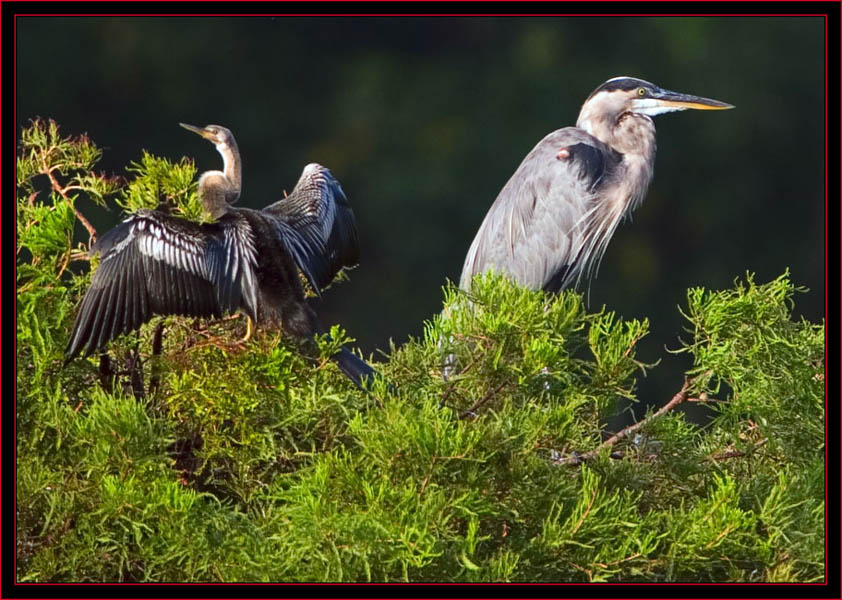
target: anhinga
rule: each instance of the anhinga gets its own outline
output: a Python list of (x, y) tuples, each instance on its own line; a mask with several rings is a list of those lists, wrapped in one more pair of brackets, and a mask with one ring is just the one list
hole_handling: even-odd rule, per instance
[[(119, 335), (136, 329), (156, 315), (182, 315), (200, 317), (220, 317), (229, 312), (241, 310), (259, 325), (282, 326), (284, 332), (302, 340), (323, 331), (314, 312), (307, 303), (299, 269), (317, 295), (330, 284), (340, 270), (358, 264), (359, 250), (354, 215), (342, 188), (327, 168), (314, 163), (307, 165), (291, 194), (261, 210), (233, 207), (241, 192), (241, 164), (236, 142), (230, 130), (214, 124), (203, 128), (180, 124), (213, 143), (225, 162), (223, 171), (207, 171), (199, 177), (198, 193), (203, 206), (215, 221), (201, 224), (154, 210), (140, 209), (101, 237), (91, 249), (101, 253), (100, 264), (81, 303), (68, 344), (67, 361), (81, 352), (86, 357)], [(343, 372), (358, 385), (375, 371), (344, 347), (332, 357)]]

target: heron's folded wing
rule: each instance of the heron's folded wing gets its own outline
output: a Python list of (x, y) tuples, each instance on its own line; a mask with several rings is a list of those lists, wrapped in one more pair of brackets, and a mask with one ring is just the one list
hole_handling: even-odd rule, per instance
[(619, 158), (606, 146), (582, 130), (575, 128), (565, 128), (551, 133), (541, 140), (523, 160), (493, 203), (481, 225), (466, 256), (459, 285), (468, 290), (472, 276), (492, 268), (533, 289), (547, 288), (558, 289), (568, 284), (577, 271), (579, 245), (593, 205), (594, 191), (612, 170)]
[(136, 329), (155, 315), (177, 314), (203, 317), (218, 316), (243, 307), (254, 319), (257, 311), (256, 255), (251, 232), (245, 220), (234, 216), (226, 216), (217, 223), (198, 224), (156, 211), (140, 210), (101, 237), (92, 250), (101, 252), (101, 260), (77, 313), (67, 350), (68, 359), (83, 351), (86, 356), (121, 334)]
[(279, 228), (289, 250), (299, 268), (305, 275), (314, 291), (318, 294), (331, 283), (341, 269), (356, 266), (359, 260), (359, 246), (354, 215), (350, 205), (339, 183), (325, 167), (314, 163), (306, 166), (297, 184), (289, 196), (267, 207), (263, 210), (281, 221)]

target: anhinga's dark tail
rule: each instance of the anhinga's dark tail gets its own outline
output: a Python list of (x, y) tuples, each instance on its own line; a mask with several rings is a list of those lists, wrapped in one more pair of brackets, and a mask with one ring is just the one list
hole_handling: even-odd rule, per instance
[(364, 389), (364, 381), (369, 380), (376, 374), (375, 370), (363, 360), (355, 355), (349, 350), (343, 346), (340, 351), (330, 357), (335, 361), (342, 372), (350, 379), (354, 382), (357, 387)]

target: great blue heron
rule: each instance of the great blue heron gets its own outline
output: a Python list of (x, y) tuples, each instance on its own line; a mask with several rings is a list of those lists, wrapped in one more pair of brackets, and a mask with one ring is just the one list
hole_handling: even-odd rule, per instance
[(734, 107), (719, 101), (665, 90), (649, 82), (630, 77), (614, 77), (596, 88), (583, 104), (575, 127), (560, 128), (544, 137), (526, 157), (501, 191), (486, 215), (467, 253), (460, 279), (460, 288), (469, 291), (473, 275), (492, 269), (504, 274), (523, 286), (555, 292), (594, 273), (619, 222), (640, 204), (652, 179), (655, 155), (655, 128), (651, 117), (666, 112), (690, 109), (716, 110)]
[[(81, 303), (67, 347), (68, 361), (81, 352), (85, 357), (122, 333), (137, 329), (155, 315), (177, 314), (199, 317), (221, 317), (224, 313), (241, 310), (258, 324), (282, 325), (283, 331), (297, 338), (309, 338), (322, 331), (316, 315), (306, 302), (299, 269), (317, 295), (330, 284), (341, 269), (358, 264), (359, 248), (354, 216), (343, 190), (327, 168), (314, 163), (307, 165), (291, 194), (261, 210), (233, 207), (241, 192), (241, 162), (236, 142), (230, 130), (214, 124), (202, 128), (180, 124), (214, 144), (224, 161), (224, 171), (207, 171), (199, 177), (198, 192), (203, 206), (215, 222), (200, 224), (154, 210), (139, 210), (102, 236), (91, 250), (101, 252), (100, 264)], [(343, 372), (358, 385), (374, 372), (368, 364), (343, 347), (333, 358)]]

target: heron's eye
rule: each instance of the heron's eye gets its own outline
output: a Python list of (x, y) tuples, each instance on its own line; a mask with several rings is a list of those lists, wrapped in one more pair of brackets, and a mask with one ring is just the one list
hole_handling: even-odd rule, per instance
[(646, 93), (646, 89), (641, 87), (641, 88), (638, 89), (638, 95), (640, 96), (644, 96)]

